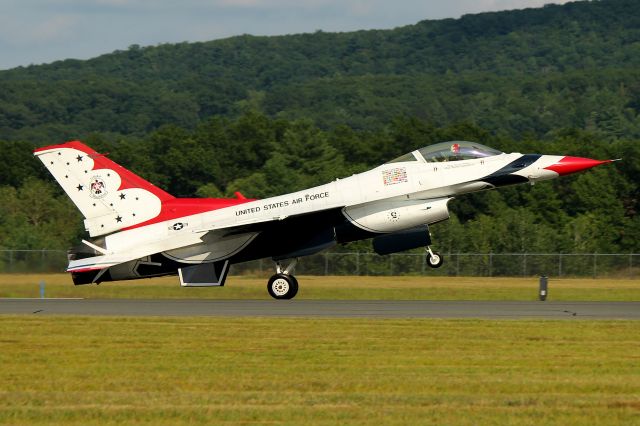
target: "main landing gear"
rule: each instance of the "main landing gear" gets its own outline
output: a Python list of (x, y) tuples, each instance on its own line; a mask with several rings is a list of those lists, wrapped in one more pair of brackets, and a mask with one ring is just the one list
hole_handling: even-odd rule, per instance
[(440, 253), (432, 251), (430, 247), (428, 246), (426, 247), (427, 255), (427, 264), (432, 268), (438, 268), (442, 266), (444, 259), (442, 255)]
[(283, 270), (280, 262), (276, 262), (276, 274), (274, 275), (268, 280), (267, 289), (269, 293), (273, 298), (281, 300), (292, 299), (298, 293), (298, 283), (296, 278), (292, 274), (293, 271), (297, 263), (298, 259), (297, 258), (292, 260), (290, 264)]

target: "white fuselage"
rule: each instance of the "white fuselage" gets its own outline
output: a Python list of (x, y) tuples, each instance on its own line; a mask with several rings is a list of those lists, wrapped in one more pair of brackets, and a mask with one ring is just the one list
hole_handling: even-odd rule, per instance
[[(214, 261), (228, 257), (243, 248), (256, 234), (248, 232), (231, 237), (225, 236), (203, 238), (205, 234), (250, 224), (282, 220), (288, 217), (341, 207), (344, 214), (355, 226), (371, 232), (387, 233), (448, 219), (447, 201), (452, 197), (460, 194), (493, 188), (493, 185), (483, 182), (482, 178), (495, 172), (523, 155), (514, 153), (453, 162), (425, 162), (415, 161), (388, 163), (368, 171), (315, 187), (287, 194), (170, 220), (123, 231), (105, 237), (105, 249), (112, 254), (105, 261), (110, 264), (143, 257), (153, 253), (164, 252), (170, 257), (187, 262)], [(542, 156), (535, 163), (515, 173), (532, 182), (556, 177), (557, 173), (543, 169), (563, 157), (557, 156)]]

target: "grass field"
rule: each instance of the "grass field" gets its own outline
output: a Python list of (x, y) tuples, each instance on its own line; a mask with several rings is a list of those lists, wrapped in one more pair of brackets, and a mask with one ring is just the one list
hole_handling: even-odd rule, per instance
[[(297, 298), (308, 299), (410, 300), (415, 299), (438, 300), (536, 300), (538, 296), (538, 278), (444, 277), (368, 277), (346, 276), (299, 276), (300, 288)], [(39, 297), (39, 282), (45, 280), (45, 297), (118, 298), (201, 298), (224, 299), (267, 299), (266, 277), (231, 276), (223, 288), (180, 288), (177, 277), (170, 277), (120, 282), (109, 282), (98, 285), (73, 286), (69, 274), (38, 275), (4, 274), (0, 276), (0, 297)], [(640, 280), (610, 279), (549, 279), (549, 300), (568, 301), (640, 301)]]
[[(0, 316), (0, 425), (113, 425), (250, 424), (319, 425), (403, 425), (426, 424), (465, 425), (531, 425), (640, 424), (640, 321), (604, 321), (368, 319), (203, 318), (19, 316)], [(536, 300), (537, 278), (317, 277), (301, 277), (300, 299), (329, 299)], [(46, 281), (46, 297), (125, 298), (267, 298), (265, 277), (230, 277), (225, 288), (180, 288), (175, 277), (74, 287), (68, 274), (48, 275), (0, 275), (0, 297), (39, 297), (39, 281)], [(550, 279), (550, 300), (640, 300), (640, 280)]]
[(640, 424), (640, 324), (630, 321), (362, 320), (309, 319), (40, 317), (6, 316), (0, 318), (0, 424), (32, 424), (99, 425), (122, 424), (175, 425), (185, 424), (392, 425), (437, 424), (460, 425), (497, 424), (539, 425)]

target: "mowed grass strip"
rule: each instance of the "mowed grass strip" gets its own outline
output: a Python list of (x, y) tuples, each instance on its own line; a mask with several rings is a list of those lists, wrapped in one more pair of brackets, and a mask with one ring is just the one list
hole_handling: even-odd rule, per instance
[[(536, 300), (538, 296), (538, 278), (465, 277), (402, 276), (380, 277), (350, 276), (299, 276), (300, 288), (297, 298), (305, 299), (355, 300)], [(226, 299), (269, 299), (266, 289), (267, 277), (230, 276), (223, 288), (181, 288), (177, 277), (168, 277), (128, 281), (108, 282), (98, 285), (74, 286), (68, 274), (2, 274), (0, 278), (0, 297), (39, 297), (39, 282), (45, 281), (45, 297), (116, 298), (181, 298)], [(548, 300), (567, 301), (640, 301), (640, 279), (556, 279), (550, 277)]]
[(2, 316), (0, 342), (0, 424), (53, 424), (76, 425), (146, 424), (161, 425), (200, 424), (374, 425), (443, 424), (457, 425), (502, 424), (534, 425), (638, 424), (640, 417), (640, 357), (639, 322), (630, 321), (568, 321), (267, 319), (48, 317)]

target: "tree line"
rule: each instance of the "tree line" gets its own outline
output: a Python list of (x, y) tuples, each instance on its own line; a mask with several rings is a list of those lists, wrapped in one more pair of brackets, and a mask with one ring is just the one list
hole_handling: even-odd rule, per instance
[[(86, 139), (89, 145), (176, 196), (227, 197), (240, 190), (247, 197), (263, 198), (306, 188), (366, 170), (417, 148), (446, 140), (473, 140), (507, 152), (561, 154), (605, 159), (622, 157), (622, 161), (573, 176), (529, 186), (521, 185), (459, 197), (450, 204), (452, 215), (449, 221), (431, 227), (435, 243), (442, 251), (481, 252), (638, 252), (640, 237), (638, 185), (640, 146), (637, 140), (602, 141), (596, 134), (577, 129), (560, 131), (553, 140), (522, 139), (518, 141), (495, 135), (470, 123), (439, 127), (415, 118), (397, 118), (378, 131), (363, 131), (344, 126), (325, 131), (309, 120), (274, 119), (257, 112), (249, 112), (236, 119), (214, 117), (189, 130), (168, 124), (144, 138), (122, 138), (116, 141), (96, 134)], [(84, 236), (79, 213), (32, 154), (33, 144), (28, 142), (3, 142), (4, 154), (0, 160), (0, 169), (3, 185), (0, 189), (0, 248), (65, 248)], [(369, 242), (350, 245), (344, 250), (370, 250)]]
[(360, 130), (377, 130), (397, 116), (414, 116), (442, 127), (465, 120), (516, 139), (553, 135), (557, 128), (571, 127), (596, 132), (603, 138), (640, 137), (640, 78), (637, 70), (640, 66), (640, 8), (635, 0), (600, 0), (546, 6), (542, 8), (468, 15), (458, 19), (431, 20), (394, 29), (333, 33), (320, 32), (273, 37), (241, 36), (207, 42), (170, 44), (145, 47), (135, 46), (85, 61), (70, 60), (0, 71), (0, 134), (4, 140), (28, 140), (35, 141), (85, 138), (94, 132), (115, 137), (132, 135), (142, 137), (168, 123), (190, 130), (211, 116), (239, 117), (248, 110), (258, 109), (268, 116), (292, 120), (309, 119), (325, 130), (342, 124)]

